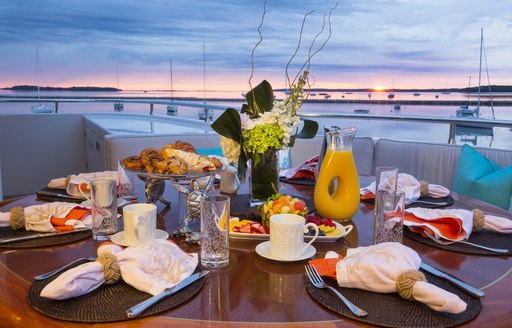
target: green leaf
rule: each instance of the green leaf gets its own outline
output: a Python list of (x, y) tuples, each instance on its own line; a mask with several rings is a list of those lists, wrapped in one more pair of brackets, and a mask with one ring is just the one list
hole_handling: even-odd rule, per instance
[(264, 80), (263, 81), (246, 94), (247, 104), (247, 108), (242, 107), (244, 111), (245, 109), (249, 115), (251, 119), (256, 118), (260, 114), (272, 110), (274, 100), (274, 96), (272, 87), (268, 81)]
[(232, 139), (240, 144), (242, 137), (242, 132), (240, 116), (237, 110), (232, 108), (227, 108), (211, 125), (212, 129), (221, 135), (228, 138)]
[(244, 113), (249, 115), (250, 117), (250, 109), (248, 105), (246, 104), (242, 104), (241, 113)]
[(297, 134), (291, 137), (290, 144), (288, 146), (293, 147), (296, 138), (305, 139), (310, 139), (315, 137), (318, 130), (318, 122), (307, 119), (303, 119), (303, 127), (301, 131)]

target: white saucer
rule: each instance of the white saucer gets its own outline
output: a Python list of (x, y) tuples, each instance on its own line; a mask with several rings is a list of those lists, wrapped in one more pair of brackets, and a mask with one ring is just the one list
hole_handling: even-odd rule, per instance
[[(126, 200), (122, 198), (118, 198), (117, 201), (117, 207), (121, 207), (127, 204)], [(86, 200), (79, 204), (82, 206), (90, 208), (92, 205), (90, 200)]]
[[(124, 231), (121, 231), (111, 236), (111, 241), (119, 245), (126, 246), (133, 246), (133, 244), (125, 242), (124, 235)], [(157, 229), (156, 232), (155, 239), (166, 239), (170, 236), (169, 235), (166, 231)]]
[(304, 260), (310, 258), (316, 254), (316, 250), (312, 245), (308, 245), (304, 252), (299, 258), (293, 259), (282, 259), (273, 257), (270, 253), (270, 241), (266, 241), (257, 245), (255, 251), (256, 249), (257, 254), (268, 259), (284, 262), (288, 262)]

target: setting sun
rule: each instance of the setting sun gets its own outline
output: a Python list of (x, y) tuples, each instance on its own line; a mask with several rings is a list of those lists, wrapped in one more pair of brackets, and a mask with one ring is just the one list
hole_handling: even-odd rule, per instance
[(378, 85), (376, 87), (375, 85), (374, 91), (378, 92), (383, 91), (384, 88), (382, 86)]

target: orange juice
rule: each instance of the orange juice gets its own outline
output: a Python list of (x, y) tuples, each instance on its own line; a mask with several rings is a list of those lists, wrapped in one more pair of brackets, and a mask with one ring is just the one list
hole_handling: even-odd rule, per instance
[[(321, 166), (319, 175), (316, 182), (314, 193), (314, 201), (316, 210), (321, 216), (339, 220), (350, 219), (356, 213), (359, 206), (359, 196), (360, 188), (355, 164), (352, 151), (350, 150), (327, 150)], [(334, 187), (334, 190), (330, 191), (330, 184), (333, 180), (337, 181), (331, 185)]]

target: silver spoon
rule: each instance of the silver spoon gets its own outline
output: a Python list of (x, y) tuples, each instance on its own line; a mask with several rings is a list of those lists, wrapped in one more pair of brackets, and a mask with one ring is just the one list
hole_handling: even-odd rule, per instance
[(509, 249), (503, 249), (487, 247), (482, 245), (476, 244), (470, 242), (464, 241), (454, 241), (442, 240), (437, 238), (428, 232), (428, 231), (424, 230), (424, 233), (432, 240), (442, 245), (450, 245), (456, 243), (461, 243), (473, 246), (479, 248), (498, 253), (509, 253)]

